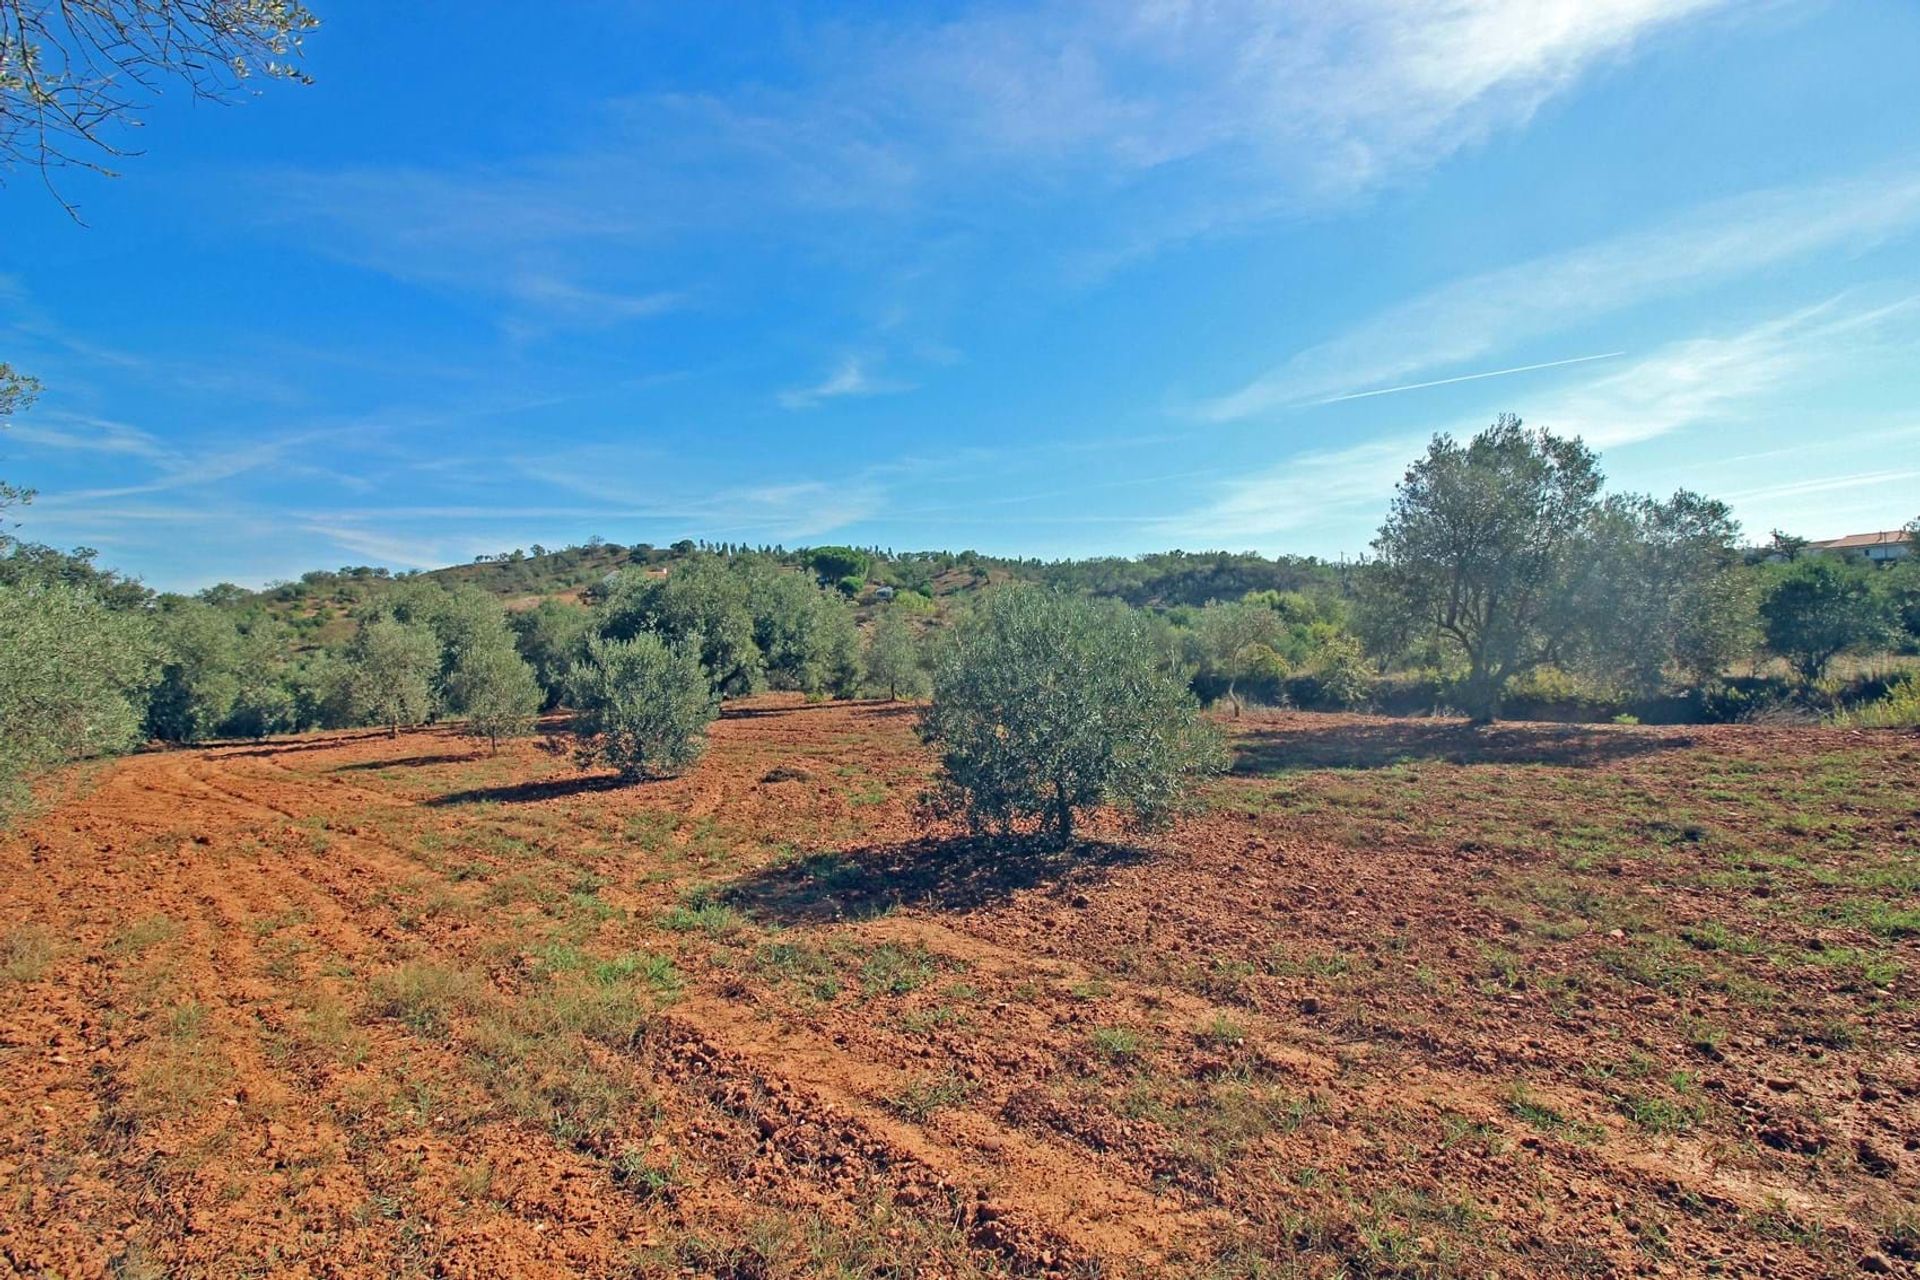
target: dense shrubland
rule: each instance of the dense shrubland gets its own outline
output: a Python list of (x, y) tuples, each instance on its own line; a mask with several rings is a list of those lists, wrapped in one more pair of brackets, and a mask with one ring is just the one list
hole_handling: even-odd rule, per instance
[[(1138, 663), (1184, 695), (1239, 712), (1250, 704), (1570, 718), (1727, 719), (1770, 714), (1831, 715), (1862, 724), (1912, 723), (1915, 681), (1902, 675), (1920, 646), (1920, 555), (1889, 565), (1816, 553), (1787, 535), (1746, 547), (1725, 505), (1683, 490), (1667, 498), (1607, 493), (1596, 457), (1581, 444), (1504, 419), (1466, 442), (1439, 436), (1398, 487), (1371, 557), (1349, 564), (1221, 551), (1055, 562), (852, 547), (787, 548), (705, 543), (520, 549), (424, 575), (350, 566), (253, 591), (223, 583), (190, 597), (157, 593), (97, 565), (90, 549), (62, 552), (0, 534), (0, 787), (48, 766), (151, 739), (182, 743), (327, 728), (451, 721), (488, 743), (534, 732), (540, 713), (572, 710), (583, 753), (636, 777), (686, 765), (721, 700), (773, 688), (818, 697), (936, 698), (933, 728), (973, 813), (1058, 824), (1060, 779), (1051, 809), (1003, 804), (954, 716), (955, 697), (998, 687), (1008, 700), (1035, 675), (973, 670), (1011, 656), (1013, 616), (1099, 632), (1088, 644)], [(1065, 787), (1071, 809), (1109, 792), (1098, 779)], [(1067, 601), (1104, 599), (1091, 614)]]

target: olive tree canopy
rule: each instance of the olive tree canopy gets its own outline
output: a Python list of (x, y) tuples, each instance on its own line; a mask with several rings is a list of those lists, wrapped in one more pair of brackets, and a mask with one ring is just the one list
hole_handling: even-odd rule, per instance
[(137, 612), (117, 611), (83, 588), (57, 583), (0, 587), (0, 746), (0, 816), (22, 797), (25, 777), (43, 768), (129, 747), (138, 739), (147, 693), (159, 655), (148, 619)]
[(367, 721), (387, 725), (390, 735), (396, 736), (401, 725), (419, 724), (433, 711), (434, 683), (441, 665), (441, 648), (432, 630), (425, 625), (381, 618), (364, 624), (347, 650), (350, 698), (355, 713)]
[(1512, 677), (1557, 659), (1578, 625), (1571, 599), (1587, 566), (1588, 526), (1597, 509), (1602, 478), (1594, 456), (1580, 441), (1524, 428), (1518, 417), (1508, 414), (1465, 444), (1439, 435), (1401, 481), (1374, 547), (1378, 557), (1371, 584), (1408, 621), (1434, 630), (1460, 650), (1468, 670), (1460, 693), (1472, 718), (1484, 722), (1498, 718), (1505, 686)]
[(939, 809), (963, 815), (974, 829), (1011, 832), (1028, 820), (1063, 846), (1071, 842), (1077, 811), (1111, 805), (1148, 824), (1166, 818), (1196, 776), (1225, 766), (1225, 754), (1218, 732), (1200, 716), (1195, 698), (1153, 643), (1142, 615), (1115, 601), (1097, 601), (1023, 585), (992, 588), (959, 624), (935, 667), (932, 704), (922, 721), (922, 737), (940, 751), (944, 777), (934, 802)]
[(707, 729), (718, 712), (719, 696), (699, 658), (694, 642), (670, 643), (651, 631), (640, 631), (628, 640), (596, 638), (589, 643), (584, 659), (574, 671), (570, 700), (575, 708), (574, 732), (579, 736), (581, 761), (610, 764), (626, 779), (668, 775), (694, 763), (705, 750)]
[(1758, 607), (1768, 649), (1785, 659), (1806, 684), (1821, 680), (1831, 662), (1842, 654), (1873, 648), (1889, 641), (1892, 629), (1888, 601), (1879, 590), (1874, 569), (1825, 556), (1811, 556), (1781, 568), (1764, 590)]
[(597, 615), (601, 637), (611, 640), (631, 640), (646, 631), (654, 632), (670, 644), (692, 646), (718, 695), (735, 696), (757, 691), (765, 680), (765, 660), (755, 640), (755, 620), (746, 579), (717, 557), (699, 556), (680, 563), (664, 580), (637, 569), (624, 570), (610, 583)]

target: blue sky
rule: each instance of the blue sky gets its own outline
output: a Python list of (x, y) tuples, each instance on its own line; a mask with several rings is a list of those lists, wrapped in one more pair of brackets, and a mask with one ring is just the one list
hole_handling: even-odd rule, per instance
[(276, 86), (236, 107), (161, 101), (117, 180), (66, 174), (80, 227), (25, 173), (0, 190), (0, 357), (40, 375), (48, 391), (0, 437), (0, 476), (39, 488), (23, 536), (87, 546), (161, 588), (267, 580), (347, 563), (426, 568), (539, 541), (842, 541), (1052, 556), (1215, 548), (1361, 554), (1401, 472), (1434, 431), (1471, 432), (1505, 409), (1589, 440), (1617, 487), (1666, 492), (1682, 485), (1729, 500), (1755, 537), (1778, 525), (1814, 537), (1899, 525), (1920, 509), (1920, 7), (1895, 0), (1306, 0), (993, 5), (640, 5), (466, 6), (452, 23), (433, 7), (314, 0), (326, 25), (307, 44), (312, 88)]

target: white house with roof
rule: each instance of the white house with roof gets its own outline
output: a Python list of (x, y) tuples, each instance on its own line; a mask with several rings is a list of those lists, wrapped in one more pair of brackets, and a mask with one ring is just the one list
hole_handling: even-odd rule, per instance
[(1812, 541), (1807, 544), (1806, 551), (1840, 554), (1861, 554), (1871, 561), (1884, 562), (1898, 560), (1913, 553), (1913, 544), (1905, 529), (1848, 535), (1840, 538)]

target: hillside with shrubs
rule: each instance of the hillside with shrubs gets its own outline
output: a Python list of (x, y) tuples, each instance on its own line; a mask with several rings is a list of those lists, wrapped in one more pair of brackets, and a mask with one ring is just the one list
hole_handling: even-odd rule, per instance
[[(1370, 556), (1349, 562), (1211, 551), (1056, 561), (842, 546), (792, 548), (683, 540), (664, 547), (606, 542), (515, 550), (426, 573), (353, 565), (251, 590), (224, 583), (190, 595), (155, 592), (98, 564), (92, 550), (60, 551), (7, 536), (0, 559), (0, 695), (8, 723), (34, 727), (9, 736), (0, 769), (11, 789), (46, 766), (151, 741), (189, 743), (359, 726), (458, 721), (487, 742), (535, 732), (541, 714), (571, 709), (586, 752), (635, 773), (684, 762), (721, 699), (785, 689), (816, 698), (924, 696), (967, 618), (1011, 588), (1106, 602), (1102, 625), (1198, 701), (1235, 716), (1251, 705), (1497, 718), (1674, 722), (1840, 718), (1859, 724), (1911, 723), (1920, 643), (1920, 555), (1885, 564), (1817, 552), (1784, 533), (1757, 545), (1745, 539), (1724, 505), (1685, 490), (1665, 499), (1607, 492), (1594, 453), (1508, 416), (1467, 442), (1440, 436), (1398, 489)], [(652, 692), (636, 701), (628, 678)]]

